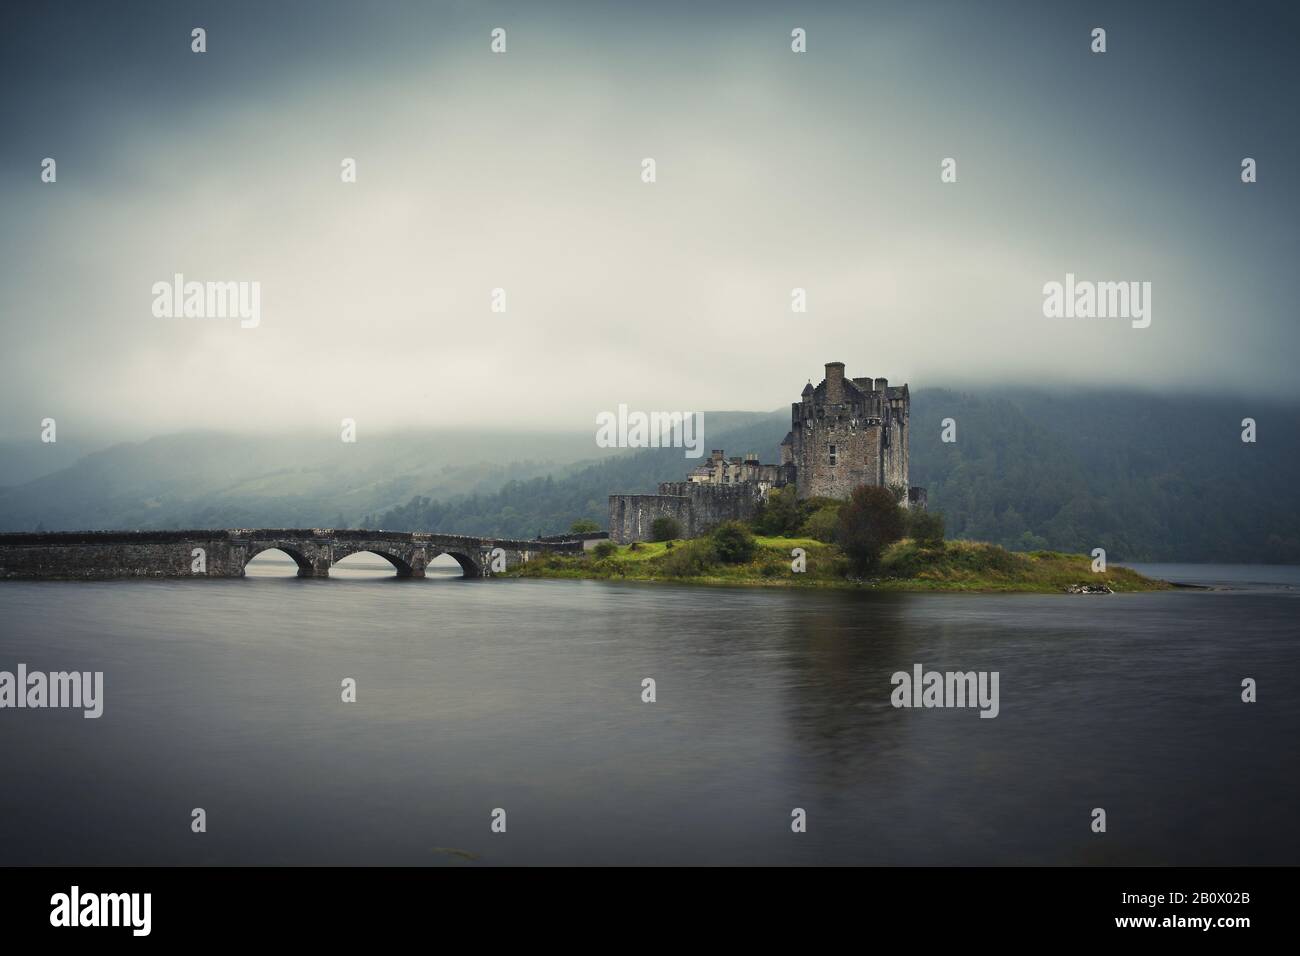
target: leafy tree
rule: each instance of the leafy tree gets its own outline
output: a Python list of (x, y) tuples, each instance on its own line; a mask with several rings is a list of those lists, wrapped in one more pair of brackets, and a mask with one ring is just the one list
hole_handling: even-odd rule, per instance
[(681, 538), (683, 534), (680, 522), (672, 517), (665, 516), (655, 519), (651, 526), (651, 540), (656, 541), (667, 541)]
[(572, 522), (570, 529), (570, 533), (579, 534), (593, 533), (602, 530), (596, 521), (586, 518), (581, 518)]
[(747, 525), (738, 521), (729, 521), (719, 525), (710, 533), (713, 546), (719, 560), (729, 564), (741, 564), (752, 560), (758, 548), (753, 535)]
[(860, 486), (854, 489), (849, 500), (840, 512), (835, 541), (848, 557), (856, 573), (863, 574), (875, 569), (886, 547), (903, 536), (906, 525), (905, 511), (897, 504), (894, 494), (888, 489), (877, 486)]

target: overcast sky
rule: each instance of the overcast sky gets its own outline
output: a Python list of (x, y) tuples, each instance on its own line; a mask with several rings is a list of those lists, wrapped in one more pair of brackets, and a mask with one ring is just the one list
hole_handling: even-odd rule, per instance
[[(0, 47), (0, 324), (0, 437), (35, 436), (44, 416), (78, 432), (149, 434), (187, 428), (329, 427), (350, 416), (364, 429), (451, 424), (585, 428), (602, 409), (777, 409), (830, 362), (913, 387), (1045, 382), (1296, 396), (1297, 384), (1297, 31), (1290, 4), (935, 3), (796, 4), (425, 2), (404, 4), (134, 2), (6, 5)], [(1044, 318), (1042, 286), (1070, 272), (1083, 279), (1152, 283), (1152, 322)], [(154, 317), (152, 285), (178, 273), (193, 281), (259, 281), (262, 323)], [(1241, 158), (1257, 159), (1259, 183), (1241, 183)], [(206, 27), (208, 53), (190, 52), (192, 27)], [(1090, 53), (1091, 29), (1107, 29), (1107, 53)], [(506, 28), (507, 53), (489, 52), (492, 28)], [(806, 28), (808, 53), (790, 52), (792, 28)], [(957, 160), (957, 183), (939, 182), (944, 157)], [(356, 158), (358, 182), (339, 181), (343, 158)], [(792, 288), (807, 289), (808, 312), (791, 312)], [(506, 289), (507, 312), (490, 312), (491, 289)], [(43, 158), (57, 160), (57, 183), (40, 182)], [(657, 183), (641, 182), (642, 158), (657, 160)]]

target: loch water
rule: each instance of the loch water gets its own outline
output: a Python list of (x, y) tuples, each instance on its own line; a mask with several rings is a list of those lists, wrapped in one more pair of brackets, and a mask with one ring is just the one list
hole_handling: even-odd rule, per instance
[[(269, 565), (241, 580), (0, 582), (0, 670), (103, 671), (104, 716), (91, 720), (74, 710), (0, 709), (0, 864), (375, 864), (460, 866), (514, 864), (1300, 864), (1300, 568), (1163, 565), (1138, 570), (1215, 589), (1124, 595), (885, 594), (530, 580), (463, 580), (441, 572), (421, 582), (339, 567), (329, 580), (277, 576)], [(902, 709), (891, 706), (892, 673), (928, 669), (999, 672), (999, 716), (983, 720), (976, 709)], [(1107, 832), (1091, 832), (1093, 808), (1106, 809)], [(206, 811), (207, 832), (191, 832), (192, 809)], [(1257, 681), (1257, 703), (1242, 702), (1241, 682)], [(806, 811), (807, 832), (791, 832), (793, 809)], [(343, 679), (356, 680), (356, 703), (342, 702)], [(495, 809), (505, 810), (506, 833), (491, 831)], [(655, 680), (655, 702), (642, 701), (643, 679)]]

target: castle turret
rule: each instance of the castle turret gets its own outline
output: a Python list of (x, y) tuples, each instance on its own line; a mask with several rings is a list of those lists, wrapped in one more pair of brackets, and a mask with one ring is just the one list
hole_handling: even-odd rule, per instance
[(831, 404), (840, 404), (844, 402), (844, 373), (845, 365), (841, 362), (831, 362), (825, 364), (826, 401)]

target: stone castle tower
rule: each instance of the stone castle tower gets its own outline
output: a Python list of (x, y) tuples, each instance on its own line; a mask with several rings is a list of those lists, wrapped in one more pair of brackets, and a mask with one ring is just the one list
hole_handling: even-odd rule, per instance
[[(794, 465), (798, 498), (820, 497), (847, 498), (855, 486), (870, 485), (909, 489), (909, 427), (910, 399), (907, 385), (891, 388), (885, 378), (846, 378), (844, 362), (830, 362), (825, 365), (825, 379), (815, 387), (810, 383), (802, 391), (802, 400), (792, 404), (792, 426), (781, 447), (782, 465)], [(911, 492), (905, 500), (914, 503), (917, 495)]]
[(690, 473), (686, 481), (661, 482), (657, 494), (610, 494), (610, 538), (618, 544), (649, 539), (656, 518), (673, 518), (687, 538), (702, 535), (723, 521), (751, 519), (774, 489), (794, 485), (799, 498), (823, 497), (847, 499), (858, 485), (881, 486), (897, 491), (904, 507), (926, 509), (926, 489), (909, 487), (909, 429), (910, 399), (907, 385), (891, 388), (885, 378), (844, 378), (844, 363), (826, 363), (826, 377), (818, 386), (806, 385), (801, 400), (792, 404), (792, 428), (781, 444), (781, 464), (763, 465), (754, 454), (728, 459), (720, 449)]

